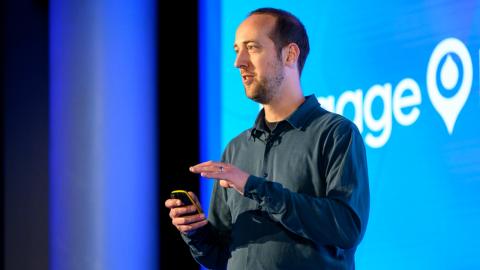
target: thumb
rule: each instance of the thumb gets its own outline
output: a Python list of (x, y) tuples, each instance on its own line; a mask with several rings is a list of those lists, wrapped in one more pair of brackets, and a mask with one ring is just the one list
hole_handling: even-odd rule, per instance
[(224, 180), (219, 180), (219, 185), (225, 188), (230, 188), (232, 187), (230, 183), (228, 181)]

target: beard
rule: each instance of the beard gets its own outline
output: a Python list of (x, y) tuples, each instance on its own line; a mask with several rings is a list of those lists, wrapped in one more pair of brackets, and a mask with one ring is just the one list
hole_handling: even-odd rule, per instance
[(260, 79), (255, 78), (253, 82), (249, 85), (244, 85), (247, 97), (256, 102), (262, 104), (269, 104), (273, 99), (279, 93), (279, 89), (284, 79), (284, 71), (280, 61), (277, 61), (271, 65), (273, 72), (267, 76), (259, 78)]

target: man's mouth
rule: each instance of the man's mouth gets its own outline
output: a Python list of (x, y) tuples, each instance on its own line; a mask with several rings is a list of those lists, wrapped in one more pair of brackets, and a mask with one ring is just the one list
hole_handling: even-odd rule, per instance
[(252, 83), (254, 79), (254, 75), (250, 74), (243, 74), (242, 77), (243, 83), (248, 85)]

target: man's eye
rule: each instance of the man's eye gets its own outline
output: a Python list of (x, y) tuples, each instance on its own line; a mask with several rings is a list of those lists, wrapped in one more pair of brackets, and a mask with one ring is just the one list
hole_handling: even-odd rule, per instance
[(257, 46), (253, 45), (247, 45), (247, 49), (250, 50), (257, 49)]

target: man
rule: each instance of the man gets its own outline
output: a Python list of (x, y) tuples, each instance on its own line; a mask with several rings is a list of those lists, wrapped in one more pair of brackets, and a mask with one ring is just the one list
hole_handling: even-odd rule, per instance
[(208, 268), (223, 269), (354, 269), (354, 253), (365, 232), (369, 209), (369, 193), (367, 167), (364, 146), (361, 136), (353, 123), (341, 116), (328, 112), (321, 108), (314, 96), (304, 97), (300, 85), (300, 75), (309, 50), (308, 38), (304, 27), (300, 21), (290, 13), (278, 9), (264, 8), (252, 12), (237, 29), (234, 46), (236, 55), (235, 67), (239, 68), (247, 97), (263, 105), (253, 128), (240, 134), (229, 143), (223, 155), (222, 162), (205, 162), (190, 168), (191, 172), (210, 178), (219, 179), (214, 186), (208, 220), (201, 214), (195, 214), (194, 206), (182, 206), (179, 200), (167, 200), (165, 204), (170, 209), (170, 216), (197, 261)]

